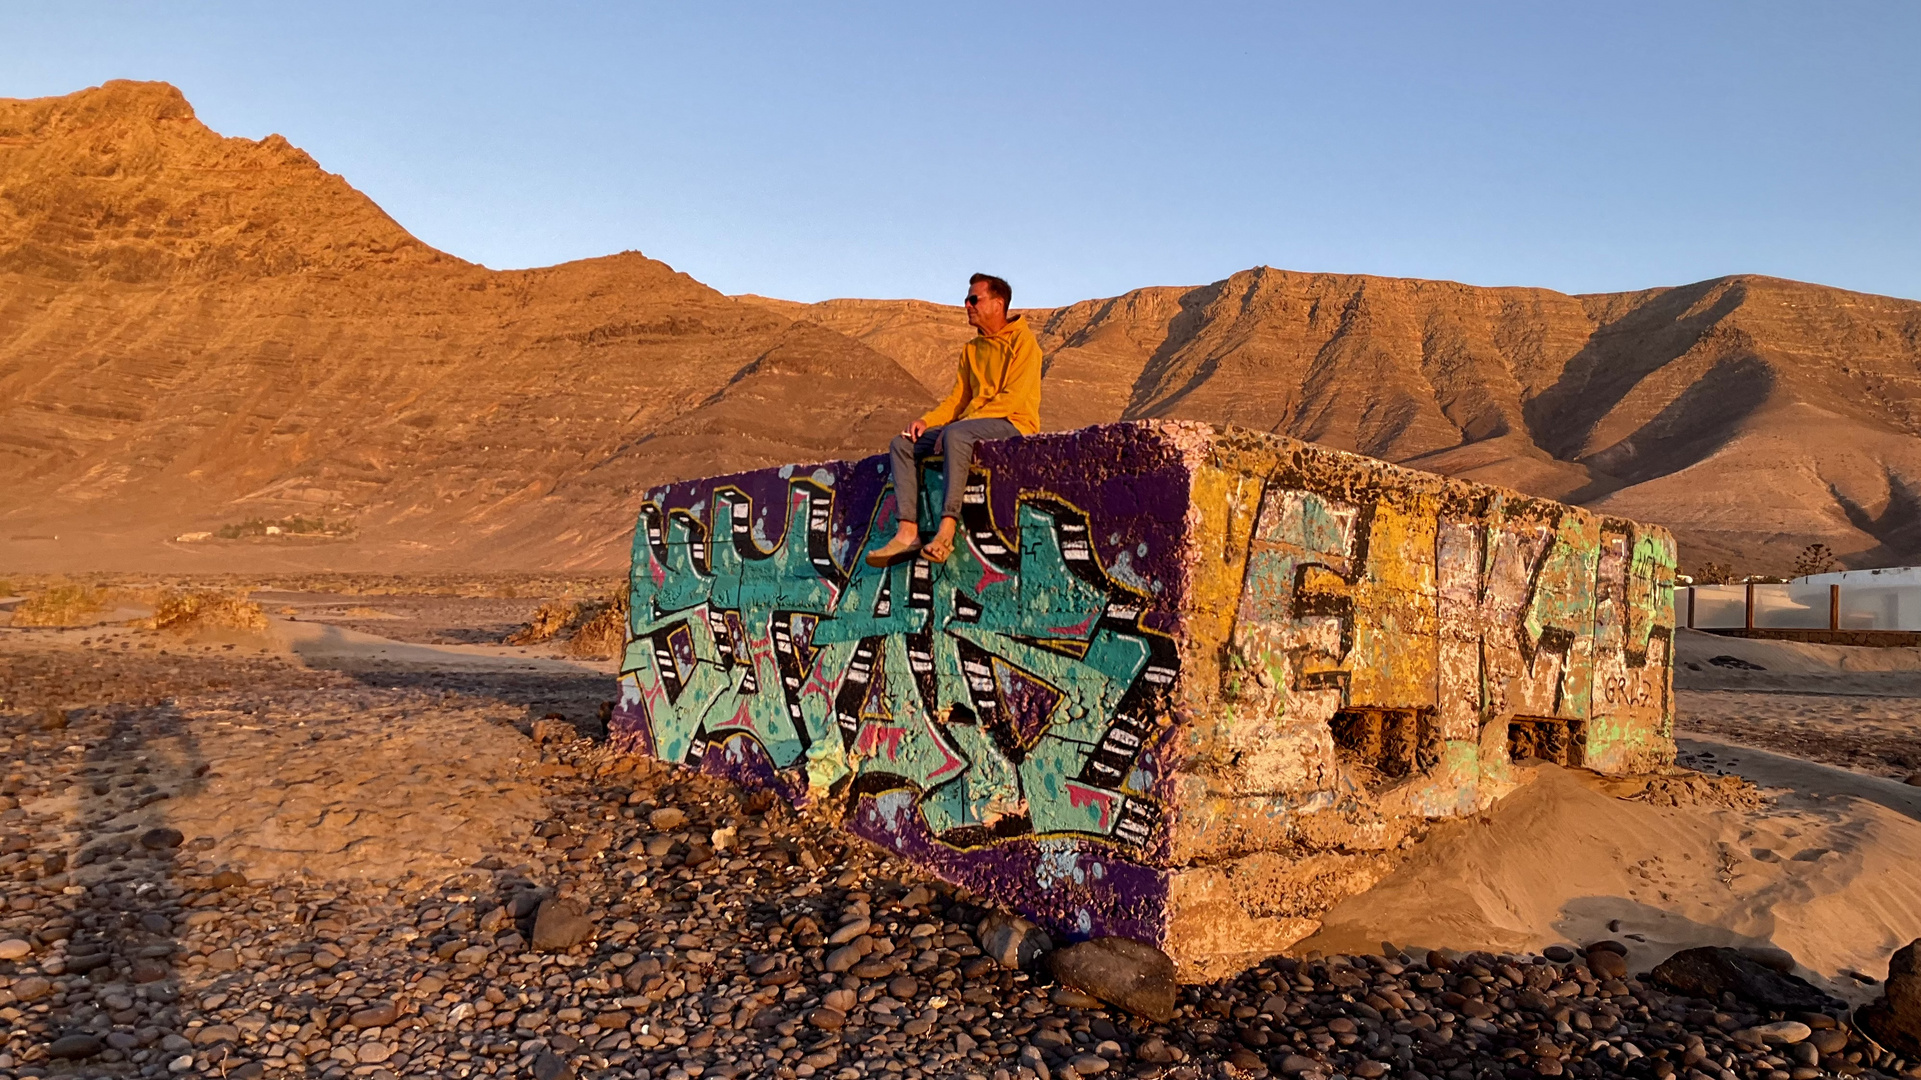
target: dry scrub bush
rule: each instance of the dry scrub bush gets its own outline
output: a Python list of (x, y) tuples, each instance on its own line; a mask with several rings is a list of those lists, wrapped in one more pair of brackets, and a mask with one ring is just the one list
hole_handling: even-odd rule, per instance
[(524, 646), (565, 638), (564, 653), (575, 657), (593, 659), (610, 659), (619, 656), (626, 642), (629, 602), (628, 593), (623, 588), (610, 597), (598, 599), (549, 601), (538, 607), (529, 622), (511, 633), (504, 640), (506, 644)]
[(630, 606), (629, 594), (621, 589), (611, 600), (595, 603), (593, 612), (584, 619), (567, 642), (565, 650), (571, 656), (594, 659), (611, 659), (619, 657), (626, 644)]
[(504, 644), (521, 646), (545, 643), (564, 633), (572, 627), (577, 616), (578, 602), (561, 600), (546, 602), (539, 606), (528, 623), (508, 634), (504, 640)]
[(28, 598), (14, 609), (12, 625), (17, 627), (36, 626), (48, 627), (73, 625), (103, 609), (111, 598), (111, 590), (73, 584), (62, 584), (52, 586)]
[(152, 629), (185, 633), (203, 630), (237, 630), (259, 633), (268, 629), (268, 620), (260, 606), (248, 599), (246, 592), (201, 591), (169, 592), (158, 601), (151, 623)]

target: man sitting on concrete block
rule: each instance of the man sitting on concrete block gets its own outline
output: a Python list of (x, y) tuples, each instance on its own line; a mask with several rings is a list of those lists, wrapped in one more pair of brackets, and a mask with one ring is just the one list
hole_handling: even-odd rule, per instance
[[(897, 533), (888, 543), (865, 556), (871, 565), (884, 566), (918, 552), (931, 562), (944, 562), (952, 552), (975, 442), (1038, 433), (1042, 355), (1033, 334), (1020, 315), (1010, 315), (1011, 286), (999, 277), (979, 273), (972, 275), (965, 303), (968, 321), (979, 333), (961, 349), (955, 386), (946, 398), (891, 441), (892, 468), (899, 522)], [(918, 481), (921, 460), (936, 453), (943, 455), (944, 492), (941, 519), (935, 536), (922, 547), (918, 519)]]

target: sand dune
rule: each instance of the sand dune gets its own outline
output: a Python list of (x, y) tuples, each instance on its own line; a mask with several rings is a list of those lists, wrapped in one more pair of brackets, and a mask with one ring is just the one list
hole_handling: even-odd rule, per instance
[(1881, 972), (1888, 954), (1921, 931), (1921, 822), (1873, 802), (1827, 792), (1852, 783), (1850, 775), (1795, 774), (1806, 787), (1779, 791), (1773, 805), (1757, 811), (1702, 804), (1666, 808), (1610, 795), (1609, 780), (1543, 765), (1534, 780), (1477, 820), (1439, 825), (1390, 878), (1331, 910), (1321, 931), (1299, 947), (1329, 951), (1372, 951), (1385, 939), (1400, 945), (1522, 951), (1613, 937), (1628, 945), (1632, 970), (1645, 970), (1680, 948), (1704, 944), (1774, 945), (1795, 955), (1802, 975), (1845, 998), (1864, 1002), (1876, 991), (1845, 972)]

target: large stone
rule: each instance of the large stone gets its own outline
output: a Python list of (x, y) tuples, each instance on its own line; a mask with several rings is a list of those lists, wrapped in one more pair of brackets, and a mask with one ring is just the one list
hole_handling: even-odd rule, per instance
[(105, 1047), (100, 1038), (91, 1034), (77, 1033), (63, 1036), (55, 1040), (48, 1046), (47, 1051), (51, 1057), (63, 1059), (79, 1059), (89, 1057), (99, 1053)]
[(1110, 1063), (1106, 1059), (1091, 1053), (1081, 1053), (1073, 1056), (1067, 1064), (1066, 1068), (1081, 1076), (1097, 1075), (1106, 1071), (1110, 1068)]
[(1921, 938), (1894, 952), (1889, 963), (1889, 971), (1882, 996), (1856, 1012), (1857, 1023), (1877, 1041), (1908, 1057), (1921, 1056), (1921, 969)]
[(1798, 1021), (1786, 1020), (1757, 1025), (1734, 1033), (1735, 1037), (1757, 1045), (1772, 1044), (1794, 1045), (1810, 1037), (1812, 1030), (1807, 1024)]
[[(900, 524), (885, 459), (784, 467), (660, 486), (642, 495), (630, 579), (631, 636), (609, 734), (615, 745), (814, 805), (847, 804), (844, 828), (1064, 938), (1124, 937), (1162, 947), (1184, 979), (1212, 979), (1284, 950), (1319, 927), (1325, 909), (1381, 879), (1401, 841), (1428, 818), (1474, 813), (1516, 782), (1515, 759), (1538, 759), (1608, 773), (1644, 772), (1671, 763), (1674, 544), (1662, 529), (1276, 436), (1153, 420), (978, 444), (952, 557), (870, 566), (865, 560)], [(928, 463), (914, 517), (932, 529), (941, 506), (941, 469)]]
[(530, 1070), (533, 1080), (573, 1080), (574, 1072), (566, 1060), (548, 1050), (543, 1049), (537, 1053)]
[(1762, 964), (1731, 947), (1699, 947), (1675, 953), (1652, 970), (1649, 979), (1674, 991), (1710, 1001), (1718, 1001), (1722, 993), (1730, 993), (1740, 999), (1768, 1009), (1820, 1011), (1838, 1007), (1842, 1004), (1798, 977), (1784, 973)]
[(535, 743), (539, 745), (546, 745), (570, 742), (578, 738), (579, 734), (574, 724), (558, 713), (550, 713), (533, 723), (530, 734)]
[(1787, 950), (1771, 946), (1743, 946), (1739, 951), (1745, 956), (1764, 966), (1783, 973), (1791, 973), (1797, 964), (1793, 955)]
[(862, 916), (848, 921), (827, 937), (827, 945), (838, 946), (843, 945), (868, 932), (871, 926), (871, 920), (866, 917)]
[(173, 970), (165, 963), (155, 958), (142, 958), (134, 961), (131, 967), (131, 978), (137, 983), (150, 983), (168, 979)]
[(1165, 1024), (1175, 1016), (1178, 992), (1175, 965), (1165, 953), (1153, 946), (1123, 938), (1107, 937), (1076, 944), (1047, 955), (1047, 967), (1060, 982), (1128, 1011)]
[(537, 910), (531, 942), (533, 950), (545, 952), (563, 951), (586, 940), (594, 931), (594, 924), (586, 918), (586, 905), (572, 898), (551, 898), (542, 902)]
[(845, 973), (864, 956), (862, 949), (857, 945), (849, 944), (829, 952), (824, 959), (825, 971), (836, 974)]
[(184, 836), (179, 830), (167, 827), (157, 827), (147, 831), (140, 836), (139, 841), (142, 846), (151, 850), (167, 850), (178, 848), (184, 841)]
[(1037, 957), (1051, 948), (1052, 943), (1048, 934), (1031, 921), (1005, 912), (996, 911), (988, 914), (983, 920), (979, 930), (979, 939), (982, 952), (1005, 968), (1018, 969), (1029, 967)]
[(1624, 955), (1606, 949), (1590, 948), (1586, 957), (1590, 972), (1598, 979), (1625, 979), (1628, 973), (1628, 966)]
[(394, 1001), (378, 1001), (356, 1010), (349, 1015), (348, 1021), (353, 1027), (362, 1029), (384, 1027), (392, 1024), (399, 1018), (399, 1008)]

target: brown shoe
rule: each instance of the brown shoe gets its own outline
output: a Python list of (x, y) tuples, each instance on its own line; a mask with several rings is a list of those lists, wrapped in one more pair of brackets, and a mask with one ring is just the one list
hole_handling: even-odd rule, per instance
[(897, 536), (881, 548), (870, 551), (865, 555), (865, 560), (871, 567), (886, 567), (910, 558), (923, 548), (918, 541), (905, 541)]

